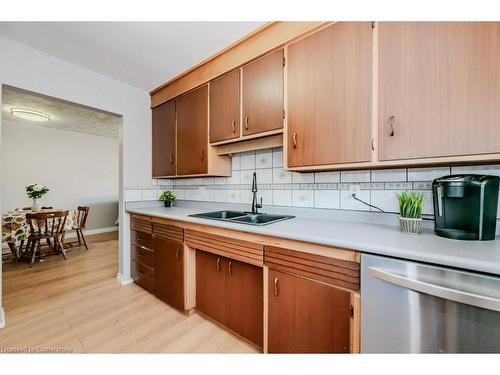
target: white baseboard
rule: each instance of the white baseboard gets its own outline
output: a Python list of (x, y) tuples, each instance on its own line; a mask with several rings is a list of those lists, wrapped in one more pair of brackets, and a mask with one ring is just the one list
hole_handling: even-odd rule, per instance
[(117, 273), (117, 275), (116, 280), (122, 285), (127, 285), (133, 282), (133, 279), (120, 273)]
[(5, 314), (4, 309), (0, 307), (0, 329), (4, 328), (5, 326)]
[[(84, 233), (86, 235), (92, 235), (111, 232), (118, 231), (120, 227), (116, 226), (111, 226), (113, 227), (108, 227), (89, 230), (85, 230)], [(66, 239), (76, 238), (77, 236), (76, 232), (74, 231), (70, 231), (72, 232), (67, 232), (65, 236)], [(7, 243), (2, 243), (2, 248), (8, 248), (8, 247)]]

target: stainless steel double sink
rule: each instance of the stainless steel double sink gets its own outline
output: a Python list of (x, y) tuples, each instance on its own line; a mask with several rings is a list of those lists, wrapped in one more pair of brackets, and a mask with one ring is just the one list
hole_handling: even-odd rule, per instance
[(196, 214), (188, 215), (193, 217), (237, 223), (252, 225), (262, 226), (289, 219), (293, 218), (296, 216), (286, 215), (278, 215), (268, 214), (262, 213), (254, 214), (247, 212), (234, 211), (229, 210), (219, 211)]

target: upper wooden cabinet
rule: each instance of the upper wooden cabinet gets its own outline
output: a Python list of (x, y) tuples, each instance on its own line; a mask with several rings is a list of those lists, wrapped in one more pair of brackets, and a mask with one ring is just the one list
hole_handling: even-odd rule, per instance
[(242, 67), (242, 105), (243, 135), (251, 135), (283, 128), (283, 90), (284, 85), (283, 70), (283, 48)]
[(152, 172), (153, 178), (172, 176), (176, 174), (175, 162), (176, 156), (175, 142), (176, 122), (175, 100), (172, 100), (152, 109)]
[(339, 22), (292, 44), (288, 47), (287, 66), (288, 121), (287, 140), (286, 138), (288, 167), (312, 166), (343, 163), (366, 162), (371, 160), (372, 128), (371, 124), (372, 78), (372, 27), (370, 22)]
[(500, 151), (500, 23), (494, 22), (384, 22), (379, 24), (379, 156), (380, 160), (391, 160), (496, 153)]
[(208, 171), (208, 156), (207, 152), (208, 140), (208, 84), (181, 96), (176, 99), (177, 103), (177, 153), (178, 157), (177, 164), (177, 175), (189, 175), (206, 174)]
[(240, 137), (240, 70), (237, 70), (215, 80), (210, 83), (210, 142), (212, 143)]

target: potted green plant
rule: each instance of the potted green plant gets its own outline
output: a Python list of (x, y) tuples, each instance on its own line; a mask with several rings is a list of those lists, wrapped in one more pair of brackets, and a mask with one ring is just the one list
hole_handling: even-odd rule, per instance
[(159, 199), (159, 200), (164, 202), (165, 207), (170, 207), (172, 206), (172, 202), (176, 199), (175, 195), (170, 191), (164, 191), (161, 195)]
[(422, 219), (421, 216), (423, 205), (423, 194), (416, 192), (404, 192), (397, 194), (398, 202), (399, 200), (400, 218), (399, 216), (400, 226), (402, 231), (407, 233), (416, 234), (420, 232)]
[(27, 196), (33, 200), (31, 208), (33, 212), (37, 212), (40, 211), (41, 207), (38, 200), (39, 199), (49, 191), (49, 190), (46, 186), (38, 184), (28, 184), (30, 185), (26, 186), (26, 190)]

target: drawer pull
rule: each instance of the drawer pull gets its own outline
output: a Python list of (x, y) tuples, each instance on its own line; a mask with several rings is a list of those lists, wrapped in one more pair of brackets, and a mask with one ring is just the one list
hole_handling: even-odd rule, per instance
[(173, 165), (174, 163), (174, 156), (172, 153), (170, 156), (170, 164)]
[(139, 271), (137, 272), (141, 275), (144, 275), (143, 271)]
[(177, 249), (176, 252), (176, 260), (179, 261), (180, 259), (180, 249)]
[(141, 252), (139, 252), (138, 255), (142, 257), (145, 255)]
[(278, 282), (279, 281), (277, 277), (275, 277), (274, 280), (274, 295), (277, 296), (279, 295), (279, 291)]
[(203, 150), (201, 150), (201, 161), (204, 161), (205, 157), (205, 151)]
[(249, 127), (248, 122), (249, 119), (247, 115), (245, 118), (245, 128), (247, 131)]
[(221, 257), (217, 258), (217, 264), (216, 262), (217, 271), (220, 271), (220, 258)]
[(234, 119), (232, 122), (232, 132), (235, 133), (235, 126), (236, 122)]
[(229, 276), (232, 276), (232, 271), (231, 269), (232, 261), (229, 261), (228, 266), (228, 270)]
[(297, 149), (297, 133), (294, 133), (293, 136), (293, 148), (296, 149)]

